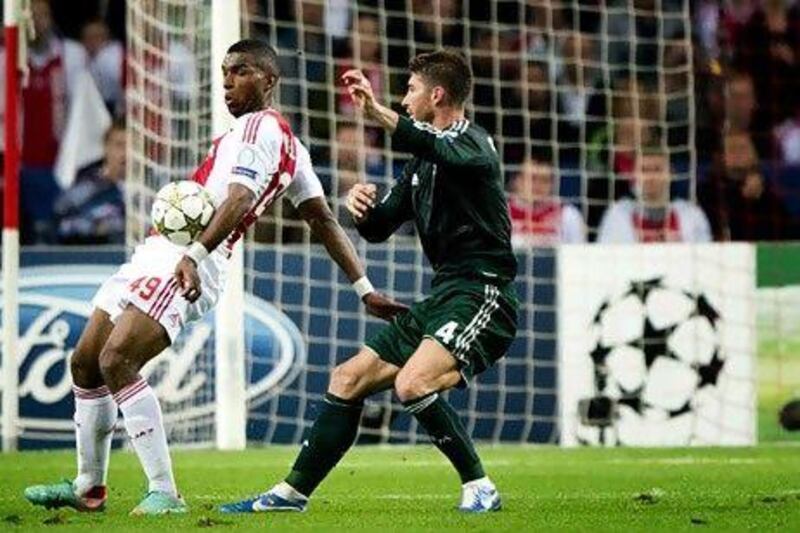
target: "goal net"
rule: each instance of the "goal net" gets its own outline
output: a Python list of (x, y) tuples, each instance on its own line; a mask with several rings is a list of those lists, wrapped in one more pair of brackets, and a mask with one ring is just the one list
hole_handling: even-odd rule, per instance
[[(406, 228), (383, 245), (361, 242), (344, 212), (342, 199), (351, 185), (365, 179), (387, 190), (408, 156), (392, 152), (389, 136), (357, 117), (337, 78), (348, 67), (364, 69), (380, 99), (400, 110), (410, 56), (444, 46), (461, 49), (473, 66), (476, 89), (467, 114), (493, 136), (511, 188), (529, 158), (552, 167), (552, 195), (577, 208), (593, 239), (604, 208), (631, 189), (629, 174), (638, 147), (655, 144), (670, 154), (674, 194), (692, 199), (694, 175), (691, 21), (688, 0), (530, 1), (384, 0), (349, 2), (342, 0), (242, 1), (241, 35), (264, 39), (277, 49), (282, 73), (278, 106), (309, 151), (333, 208), (356, 243), (375, 287), (406, 303), (422, 298), (432, 275), (412, 230)], [(251, 443), (297, 442), (314, 417), (316, 403), (324, 394), (332, 367), (356, 352), (365, 338), (381, 324), (366, 316), (351, 288), (287, 203), (282, 203), (263, 216), (247, 237), (245, 253), (245, 338), (248, 414), (247, 437)], [(204, 156), (212, 138), (211, 114), (212, 40), (211, 0), (128, 1), (130, 175), (127, 184), (129, 245), (146, 235), (153, 192), (170, 180), (185, 178)], [(494, 442), (557, 442), (559, 438), (556, 247), (538, 240), (518, 248), (520, 313), (518, 336), (506, 357), (467, 389), (450, 392), (449, 398), (476, 439)], [(162, 399), (173, 439), (189, 443), (212, 443), (215, 434), (213, 320), (192, 329), (149, 374)], [(427, 439), (388, 391), (369, 400), (362, 423), (361, 442), (414, 442)]]

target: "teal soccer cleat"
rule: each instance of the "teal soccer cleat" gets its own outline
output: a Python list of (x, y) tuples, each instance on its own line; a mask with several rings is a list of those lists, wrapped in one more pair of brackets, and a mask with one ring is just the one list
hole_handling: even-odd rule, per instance
[(150, 516), (170, 514), (182, 514), (188, 511), (186, 504), (182, 497), (159, 491), (149, 491), (145, 497), (129, 514), (133, 516)]
[(24, 496), (31, 504), (42, 506), (48, 509), (55, 509), (63, 507), (71, 507), (81, 512), (99, 512), (105, 509), (107, 494), (106, 486), (95, 486), (82, 496), (76, 494), (72, 481), (68, 480), (48, 485), (36, 485), (28, 487), (24, 490)]

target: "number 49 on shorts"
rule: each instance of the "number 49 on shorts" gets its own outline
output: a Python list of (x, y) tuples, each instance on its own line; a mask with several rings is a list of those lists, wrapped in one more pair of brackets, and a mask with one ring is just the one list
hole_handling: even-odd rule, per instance
[(444, 344), (449, 344), (455, 334), (458, 324), (456, 321), (449, 321), (441, 327), (435, 332), (435, 337), (439, 338)]

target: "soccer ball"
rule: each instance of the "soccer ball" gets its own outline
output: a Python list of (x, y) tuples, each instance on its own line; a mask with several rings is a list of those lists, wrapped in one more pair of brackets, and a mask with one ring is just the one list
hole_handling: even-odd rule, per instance
[(157, 232), (176, 245), (185, 246), (194, 241), (202, 232), (211, 220), (215, 210), (212, 198), (202, 185), (194, 181), (184, 180), (169, 183), (160, 189), (157, 194), (151, 210), (151, 221)]
[[(720, 314), (706, 295), (668, 286), (661, 278), (632, 282), (626, 290), (605, 300), (597, 310), (590, 328), (594, 338), (588, 355), (592, 362), (595, 395), (592, 406), (611, 405), (614, 412), (596, 425), (606, 427), (600, 430), (600, 441), (620, 445), (639, 445), (666, 441), (678, 445), (692, 444), (696, 439), (694, 420), (698, 412), (716, 401), (718, 381), (725, 366), (726, 358), (720, 342)], [(583, 439), (587, 445), (595, 439)]]

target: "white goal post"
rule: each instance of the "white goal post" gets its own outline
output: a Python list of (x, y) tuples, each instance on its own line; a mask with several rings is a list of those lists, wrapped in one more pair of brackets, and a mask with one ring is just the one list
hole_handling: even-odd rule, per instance
[[(245, 448), (247, 414), (244, 334), (244, 239), (234, 247), (225, 288), (219, 302), (216, 317), (215, 348), (216, 374), (215, 386), (216, 408), (215, 412), (216, 448), (223, 450), (239, 450)], [(228, 47), (241, 38), (241, 25), (230, 22), (241, 20), (238, 2), (227, 0), (212, 0), (211, 33), (211, 86), (212, 130), (218, 136), (232, 125), (233, 119), (225, 104), (221, 65)]]

